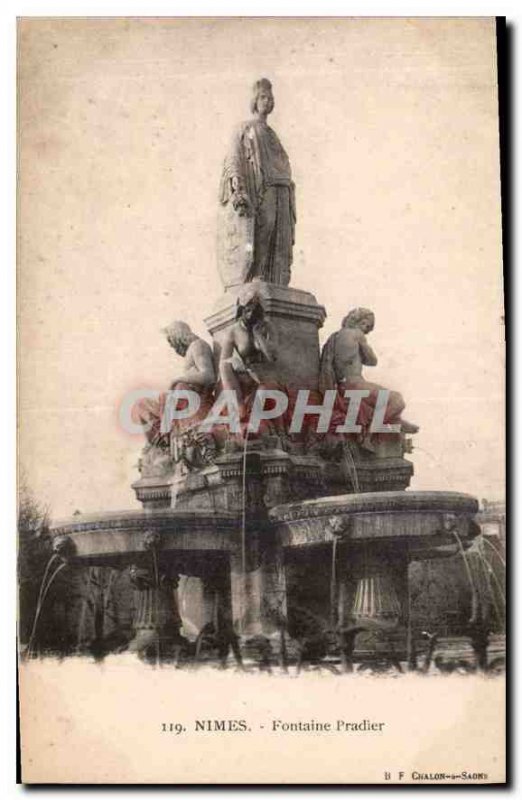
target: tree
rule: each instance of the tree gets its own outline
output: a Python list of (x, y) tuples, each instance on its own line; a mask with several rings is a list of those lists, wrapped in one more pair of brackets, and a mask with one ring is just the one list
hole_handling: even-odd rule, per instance
[(18, 633), (20, 645), (27, 644), (30, 636), (36, 610), (39, 592), (46, 566), (52, 554), (52, 545), (49, 533), (49, 519), (48, 510), (38, 503), (23, 480), (19, 489), (18, 535), (18, 586), (19, 590), (18, 619)]

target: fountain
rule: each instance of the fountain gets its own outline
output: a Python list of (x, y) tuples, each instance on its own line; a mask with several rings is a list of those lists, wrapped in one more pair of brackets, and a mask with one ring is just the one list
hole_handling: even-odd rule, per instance
[[(231, 651), (239, 665), (252, 656), (260, 663), (329, 663), (338, 659), (350, 670), (354, 662), (408, 664), (415, 648), (409, 623), (408, 565), (412, 560), (438, 558), (468, 548), (480, 530), (474, 520), (479, 505), (473, 496), (451, 492), (408, 490), (414, 467), (408, 458), (417, 427), (403, 419), (403, 397), (363, 378), (363, 367), (373, 367), (378, 361), (367, 339), (376, 320), (369, 309), (353, 309), (320, 352), (319, 331), (327, 313), (310, 292), (289, 287), (295, 214), (290, 164), (280, 141), (265, 120), (273, 105), (270, 82), (262, 80), (254, 85), (253, 117), (235, 136), (225, 162), (220, 194), (218, 264), (225, 291), (205, 320), (214, 347), (195, 335), (184, 322), (176, 322), (165, 331), (169, 342), (184, 359), (184, 371), (171, 388), (185, 398), (185, 412), (195, 400), (194, 413), (176, 414), (164, 430), (166, 398), (140, 403), (139, 414), (147, 429), (147, 441), (139, 464), (140, 476), (132, 485), (142, 509), (80, 516), (53, 523), (52, 534), (60, 545), (56, 558), (71, 568), (109, 567), (127, 571), (135, 591), (134, 633), (126, 649), (155, 661), (179, 660), (183, 653), (197, 658), (209, 647), (223, 664)], [(188, 577), (199, 579), (199, 633), (191, 648), (182, 632), (183, 616), (178, 604), (177, 582)], [(223, 390), (238, 401), (226, 417), (216, 411)]]

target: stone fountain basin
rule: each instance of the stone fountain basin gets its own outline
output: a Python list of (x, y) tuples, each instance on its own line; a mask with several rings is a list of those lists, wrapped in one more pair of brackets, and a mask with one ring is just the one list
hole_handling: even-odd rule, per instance
[(361, 544), (375, 542), (395, 544), (406, 549), (411, 559), (424, 559), (455, 555), (460, 549), (457, 536), (465, 550), (481, 531), (474, 518), (479, 508), (476, 498), (462, 493), (438, 491), (397, 491), (339, 495), (277, 506), (270, 511), (270, 517), (277, 529), (279, 540), (284, 547), (299, 547), (318, 544), (338, 538), (345, 543)]
[(160, 535), (161, 551), (222, 552), (231, 550), (238, 535), (238, 524), (237, 515), (220, 512), (216, 513), (202, 512), (185, 512), (172, 509), (121, 511), (78, 515), (71, 518), (57, 521), (50, 527), (53, 538), (66, 537), (72, 542), (74, 558), (99, 563), (116, 561), (143, 553), (147, 548), (147, 538), (152, 535)]

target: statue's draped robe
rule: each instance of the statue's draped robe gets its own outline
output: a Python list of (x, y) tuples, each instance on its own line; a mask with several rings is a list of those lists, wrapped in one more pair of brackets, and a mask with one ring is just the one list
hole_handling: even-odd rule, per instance
[[(174, 384), (171, 390), (187, 390), (197, 393), (200, 398), (200, 403), (196, 412), (191, 416), (177, 420), (170, 420), (170, 431), (162, 430), (162, 421), (164, 417), (168, 392), (162, 392), (157, 399), (150, 399), (146, 398), (139, 401), (136, 406), (136, 416), (140, 423), (149, 426), (145, 433), (148, 443), (158, 446), (163, 445), (168, 446), (170, 439), (170, 435), (180, 436), (187, 431), (196, 427), (205, 419), (213, 404), (213, 386), (206, 387), (179, 381)], [(182, 411), (188, 407), (188, 401), (184, 399), (179, 399), (176, 405), (176, 410)]]
[[(295, 196), (289, 159), (275, 132), (265, 123), (259, 120), (253, 120), (242, 124), (235, 133), (224, 164), (220, 190), (220, 203), (227, 207), (232, 197), (231, 179), (238, 178), (241, 188), (248, 197), (254, 221), (253, 234), (253, 252), (243, 275), (237, 275), (237, 283), (247, 282), (257, 277), (263, 280), (285, 286), (289, 284), (295, 223)], [(230, 241), (229, 247), (236, 247), (237, 243)]]

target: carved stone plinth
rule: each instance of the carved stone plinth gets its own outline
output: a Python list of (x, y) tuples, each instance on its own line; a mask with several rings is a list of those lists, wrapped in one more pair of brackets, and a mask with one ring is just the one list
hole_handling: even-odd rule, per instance
[[(294, 389), (317, 389), (319, 369), (319, 341), (318, 330), (323, 325), (326, 314), (324, 307), (318, 304), (314, 296), (308, 292), (255, 280), (251, 283), (258, 288), (266, 318), (275, 332), (278, 356), (277, 365), (278, 379), (282, 385)], [(213, 312), (204, 320), (213, 339), (216, 362), (218, 362), (223, 340), (228, 330), (236, 320), (237, 299), (242, 287), (228, 291), (216, 302)]]
[(136, 494), (137, 499), (142, 503), (144, 508), (149, 509), (171, 508), (172, 488), (173, 476), (166, 476), (163, 478), (141, 478), (133, 483), (132, 487)]
[[(323, 476), (325, 463), (314, 455), (296, 455), (288, 453), (276, 446), (265, 448), (258, 443), (249, 442), (247, 450), (245, 489), (249, 514), (252, 514), (252, 496), (257, 495), (256, 503), (266, 508), (285, 502), (323, 495), (326, 491)], [(179, 510), (216, 512), (221, 511), (241, 513), (243, 506), (243, 477), (244, 453), (240, 448), (217, 457), (213, 465), (202, 470), (188, 473), (174, 480), (172, 484), (172, 503)]]
[[(278, 504), (350, 492), (398, 491), (408, 487), (413, 473), (413, 464), (402, 456), (404, 449), (403, 436), (392, 437), (389, 445), (378, 444), (375, 453), (366, 453), (355, 445), (351, 447), (352, 458), (333, 458), (321, 448), (300, 452), (295, 448), (290, 452), (283, 450), (276, 436), (273, 442), (249, 441), (248, 452), (259, 452), (261, 460), (264, 503), (269, 508)], [(173, 507), (182, 510), (238, 510), (241, 503), (243, 450), (238, 446), (215, 456), (210, 466), (191, 471), (176, 471), (174, 462), (164, 476), (143, 476), (132, 485), (138, 500), (148, 509)]]

